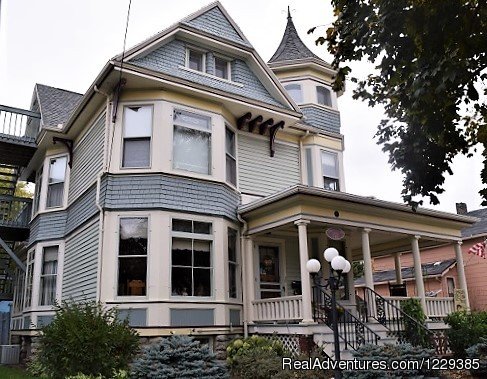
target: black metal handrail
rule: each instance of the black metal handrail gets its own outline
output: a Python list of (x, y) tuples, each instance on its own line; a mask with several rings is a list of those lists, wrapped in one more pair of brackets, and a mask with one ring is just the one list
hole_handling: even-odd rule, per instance
[[(381, 337), (377, 334), (364, 323), (350, 312), (343, 306), (337, 302), (337, 311), (339, 312), (338, 321), (338, 333), (341, 340), (348, 346), (355, 350), (365, 344), (372, 344), (377, 345)], [(319, 286), (313, 286), (313, 316), (315, 321), (321, 323), (331, 326), (332, 322), (332, 315), (331, 317), (332, 307), (331, 305), (332, 301), (331, 295), (327, 293), (324, 289)]]
[(27, 137), (35, 139), (39, 131), (41, 115), (39, 113), (17, 108), (1, 105), (0, 106), (0, 133), (3, 134), (18, 137)]
[(32, 199), (12, 196), (4, 195), (0, 195), (0, 224), (12, 226), (27, 227), (29, 222), (31, 213)]

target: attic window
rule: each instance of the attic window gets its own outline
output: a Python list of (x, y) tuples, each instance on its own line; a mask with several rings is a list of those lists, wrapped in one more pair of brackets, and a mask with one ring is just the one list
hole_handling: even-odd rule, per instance
[(193, 70), (204, 72), (205, 70), (205, 55), (203, 52), (191, 49), (187, 49), (187, 67)]
[(216, 57), (215, 60), (215, 75), (220, 78), (230, 80), (230, 62), (224, 59)]

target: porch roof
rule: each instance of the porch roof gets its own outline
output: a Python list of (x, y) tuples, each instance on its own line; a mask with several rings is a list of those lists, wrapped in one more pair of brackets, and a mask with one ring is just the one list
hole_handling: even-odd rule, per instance
[(257, 233), (283, 225), (291, 223), (299, 219), (307, 219), (328, 224), (393, 232), (425, 236), (445, 240), (461, 240), (461, 230), (475, 223), (478, 219), (474, 217), (454, 214), (419, 207), (415, 212), (407, 205), (377, 199), (301, 185), (296, 185), (238, 208), (238, 213), (248, 224), (248, 234)]

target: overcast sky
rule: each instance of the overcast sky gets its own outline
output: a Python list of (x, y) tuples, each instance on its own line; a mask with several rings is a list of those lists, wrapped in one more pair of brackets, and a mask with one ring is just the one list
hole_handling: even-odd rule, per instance
[[(24, 108), (29, 107), (34, 84), (40, 83), (84, 93), (108, 60), (122, 51), (128, 0), (89, 0), (77, 1), (55, 0), (1, 0), (0, 37), (0, 104)], [(352, 99), (351, 84), (339, 101), (339, 109), (341, 113), (342, 131), (345, 137), (345, 162), (346, 192), (375, 197), (386, 200), (401, 202), (401, 175), (397, 172), (391, 172), (387, 157), (373, 139), (376, 128), (382, 116), (382, 109), (370, 108), (363, 103)], [(315, 46), (314, 41), (318, 35), (307, 35), (306, 31), (312, 26), (330, 23), (333, 19), (332, 7), (327, 0), (284, 1), (280, 0), (250, 0), (242, 1), (220, 0), (224, 6), (265, 61), (271, 57), (281, 40), (286, 22), (286, 7), (290, 4), (295, 25), (302, 39), (312, 51), (327, 61), (332, 61), (324, 46)], [(127, 40), (127, 48), (164, 29), (211, 2), (206, 0), (132, 0), (132, 5)], [(455, 212), (455, 202), (466, 202), (469, 210), (480, 209), (481, 198), (478, 194), (481, 184), (479, 175), (481, 168), (481, 158), (478, 154), (473, 160), (458, 156), (453, 165), (454, 176), (447, 176), (445, 187), (447, 192), (440, 196), (441, 204), (434, 207), (425, 202), (426, 207)], [(354, 73), (366, 74), (370, 67), (365, 64), (354, 64)], [(316, 30), (324, 32), (325, 28)]]

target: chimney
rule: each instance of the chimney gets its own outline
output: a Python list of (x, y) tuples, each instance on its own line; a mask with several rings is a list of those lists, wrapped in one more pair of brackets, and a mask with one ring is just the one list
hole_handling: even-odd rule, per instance
[(466, 203), (460, 202), (462, 203), (456, 203), (456, 210), (457, 214), (462, 215), (466, 215), (468, 211), (467, 212), (467, 207)]

